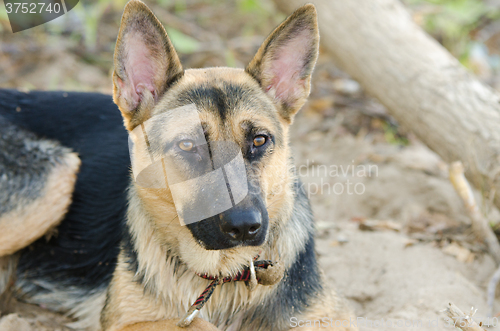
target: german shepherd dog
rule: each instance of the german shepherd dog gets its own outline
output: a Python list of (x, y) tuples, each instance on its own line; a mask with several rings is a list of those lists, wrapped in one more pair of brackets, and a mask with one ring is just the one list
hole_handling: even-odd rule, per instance
[[(351, 312), (342, 298), (328, 289), (317, 263), (314, 248), (314, 225), (308, 200), (295, 173), (288, 143), (289, 126), (309, 95), (312, 70), (318, 57), (319, 39), (315, 7), (309, 4), (298, 9), (270, 34), (245, 69), (224, 68), (184, 69), (164, 28), (144, 3), (132, 0), (125, 6), (114, 54), (113, 97), (92, 93), (0, 91), (0, 290), (4, 312), (8, 311), (11, 297), (71, 315), (76, 321), (69, 326), (75, 329), (121, 331), (144, 330), (288, 330), (296, 326), (309, 330), (356, 330)], [(187, 133), (173, 137), (159, 149), (157, 143), (192, 119), (181, 119), (169, 124), (154, 119), (168, 119), (172, 112), (194, 104), (206, 148), (219, 140), (238, 146), (243, 175), (235, 176), (226, 171), (223, 178), (234, 177), (249, 189), (243, 198), (237, 200), (234, 186), (217, 187), (208, 182), (197, 191), (183, 191), (188, 213), (199, 206), (188, 199), (206, 189), (217, 195), (219, 190), (231, 189), (231, 207), (193, 222), (181, 222), (174, 194), (170, 174), (165, 187), (141, 185), (131, 169), (130, 152), (135, 153), (136, 144), (128, 142), (129, 136), (154, 121), (146, 146), (156, 153), (173, 153), (183, 167), (176, 175), (187, 181), (205, 159), (213, 159), (213, 149), (206, 149)], [(186, 312), (202, 301), (203, 307), (186, 317)], [(214, 171), (221, 166), (209, 162)], [(267, 285), (263, 278), (274, 277)]]

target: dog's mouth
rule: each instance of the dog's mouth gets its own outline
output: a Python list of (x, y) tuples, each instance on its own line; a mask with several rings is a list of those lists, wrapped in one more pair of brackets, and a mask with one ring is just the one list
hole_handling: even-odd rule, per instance
[[(267, 211), (256, 197), (248, 197), (243, 203), (225, 212), (203, 220), (186, 225), (192, 235), (179, 243), (181, 257), (191, 270), (199, 274), (205, 274), (215, 277), (222, 277), (233, 276), (249, 265), (249, 261), (258, 255), (266, 241), (269, 224)], [(240, 231), (247, 232), (241, 235), (232, 232)]]
[(195, 273), (200, 277), (208, 280), (215, 281), (219, 284), (230, 282), (244, 281), (249, 291), (253, 291), (258, 284), (265, 285), (274, 285), (283, 277), (284, 269), (282, 265), (279, 261), (263, 260), (259, 260), (259, 255), (256, 255), (249, 263), (249, 265), (245, 266), (234, 275), (222, 277), (223, 276), (214, 276), (204, 273)]
[(244, 268), (248, 266), (250, 261), (261, 252), (263, 246), (242, 246), (220, 249), (207, 249), (198, 243), (198, 239), (193, 236), (189, 236), (183, 240), (179, 241), (179, 255), (181, 259), (186, 265), (188, 269), (199, 275), (205, 275), (211, 278), (233, 276), (241, 272)]
[(203, 273), (195, 272), (199, 277), (210, 280), (214, 280), (219, 279), (225, 280), (227, 281), (223, 281), (223, 283), (231, 281), (247, 281), (255, 261), (257, 261), (260, 256), (260, 251), (254, 258), (250, 260), (248, 265), (244, 265), (242, 266), (240, 271), (237, 272), (233, 275), (227, 275), (225, 276), (221, 274), (215, 275), (208, 273)]

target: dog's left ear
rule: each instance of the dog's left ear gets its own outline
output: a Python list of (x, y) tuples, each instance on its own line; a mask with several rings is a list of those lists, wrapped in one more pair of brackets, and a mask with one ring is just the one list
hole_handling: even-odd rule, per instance
[(294, 114), (303, 106), (310, 92), (311, 75), (317, 59), (319, 50), (319, 36), (316, 9), (311, 3), (299, 8), (271, 33), (261, 46), (253, 59), (245, 70), (258, 81), (266, 93), (273, 99), (283, 118), (291, 123)]
[(161, 96), (171, 84), (183, 75), (183, 69), (176, 52), (163, 26), (145, 4), (137, 0), (132, 0), (125, 7), (115, 48), (113, 82), (114, 86), (113, 97), (114, 101), (118, 106), (123, 116), (126, 128), (130, 130), (149, 118), (152, 109)]

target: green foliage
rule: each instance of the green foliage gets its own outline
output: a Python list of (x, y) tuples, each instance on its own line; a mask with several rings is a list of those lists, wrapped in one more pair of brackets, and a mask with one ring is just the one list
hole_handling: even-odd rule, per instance
[(168, 7), (170, 4), (171, 6), (172, 0), (157, 0), (158, 4), (162, 6), (163, 7)]
[(397, 145), (406, 146), (410, 143), (409, 142), (407, 138), (398, 133), (398, 128), (395, 126), (387, 122), (386, 121), (383, 125), (384, 137), (387, 142), (391, 144)]
[(248, 13), (252, 13), (260, 11), (263, 9), (260, 2), (257, 0), (239, 0), (238, 3), (239, 9), (243, 12)]
[(6, 10), (4, 10), (4, 7), (0, 7), (1, 8), (0, 13), (0, 20), (8, 20), (8, 15)]
[[(84, 21), (84, 32), (85, 40), (84, 38), (85, 45), (88, 50), (93, 50), (96, 48), (97, 38), (97, 31), (98, 25), (105, 11), (110, 5), (109, 1), (103, 0), (99, 0), (89, 4), (85, 4), (80, 1), (79, 3), (73, 10), (80, 18), (83, 23)], [(124, 2), (120, 0), (118, 2)]]
[(236, 59), (235, 55), (233, 51), (229, 49), (228, 48), (225, 52), (225, 58), (226, 66), (231, 67), (235, 67), (237, 66)]
[(409, 5), (414, 8), (417, 15), (421, 15), (423, 22), (421, 22), (426, 31), (433, 35), (439, 41), (455, 56), (463, 63), (466, 64), (471, 45), (472, 38), (471, 34), (484, 20), (499, 18), (499, 11), (487, 6), (484, 1), (474, 0), (405, 0)]
[(176, 29), (170, 27), (166, 27), (167, 32), (176, 50), (180, 53), (189, 54), (194, 52), (198, 50), (201, 44), (195, 39), (187, 35)]
[[(5, 9), (5, 5), (0, 2), (0, 33), (4, 31), (4, 30), (10, 33), (12, 32), (7, 12)], [(4, 25), (8, 27), (5, 30)]]
[(183, 0), (175, 0), (174, 7), (175, 12), (178, 13), (178, 14), (186, 11), (186, 2)]
[(273, 23), (270, 25), (277, 25), (284, 18), (282, 14), (276, 11), (273, 6), (272, 2), (267, 1), (255, 0), (238, 0), (236, 4), (242, 20), (246, 22), (242, 34), (247, 36), (249, 35), (253, 35), (257, 33), (257, 27), (262, 26), (268, 26), (269, 22)]

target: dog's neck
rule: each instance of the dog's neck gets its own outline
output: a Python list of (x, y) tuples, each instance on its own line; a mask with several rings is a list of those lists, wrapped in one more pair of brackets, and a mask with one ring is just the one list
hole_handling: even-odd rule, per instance
[[(136, 262), (134, 266), (129, 265), (130, 269), (135, 269), (135, 280), (142, 284), (146, 293), (160, 300), (173, 317), (183, 316), (189, 307), (206, 287), (210, 281), (200, 277), (184, 262), (178, 245), (180, 238), (169, 238), (161, 236), (156, 225), (157, 221), (147, 210), (133, 186), (130, 190), (128, 218), (127, 223), (129, 236)], [(286, 270), (297, 258), (289, 252), (302, 252), (307, 239), (312, 231), (312, 224), (305, 224), (299, 216), (309, 212), (308, 206), (303, 206), (291, 200), (287, 202), (292, 206), (284, 205), (282, 210), (293, 210), (293, 214), (277, 213), (277, 217), (287, 218), (270, 222), (268, 237), (264, 245), (255, 249), (256, 252), (260, 251), (260, 258), (281, 262)], [(259, 285), (253, 292), (249, 292), (243, 281), (235, 283), (219, 286), (201, 312), (201, 316), (215, 323), (218, 321), (222, 323), (234, 318), (231, 307), (241, 307), (243, 311), (261, 303), (275, 290), (277, 286), (265, 286)], [(249, 253), (249, 258), (253, 257), (256, 253)], [(241, 265), (234, 270), (241, 269)], [(183, 231), (189, 231), (184, 227)], [(193, 241), (193, 245), (199, 245)]]

